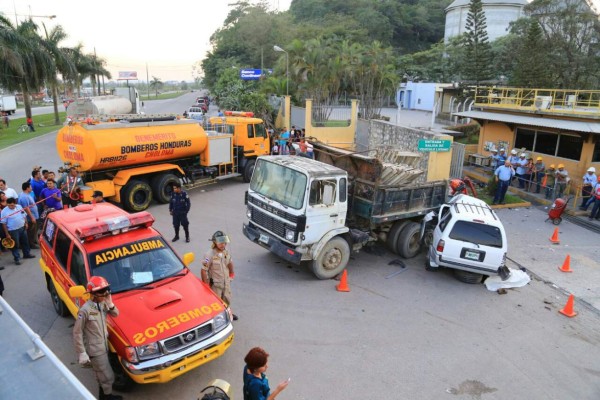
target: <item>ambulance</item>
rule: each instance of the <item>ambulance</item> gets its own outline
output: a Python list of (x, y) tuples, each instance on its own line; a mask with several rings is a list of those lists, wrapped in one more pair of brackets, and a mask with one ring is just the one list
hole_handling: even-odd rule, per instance
[(177, 255), (158, 231), (153, 228), (154, 217), (146, 211), (130, 214), (110, 203), (80, 204), (79, 206), (49, 213), (40, 235), (41, 258), (40, 265), (54, 309), (60, 316), (75, 315), (88, 298), (85, 287), (91, 276), (102, 276), (109, 282), (113, 300), (120, 312), (118, 317), (108, 317), (110, 361), (116, 376), (115, 389), (126, 390), (134, 383), (161, 383), (169, 381), (224, 354), (232, 343), (234, 336), (230, 309), (188, 268), (194, 259), (194, 253), (187, 253), (181, 258)]

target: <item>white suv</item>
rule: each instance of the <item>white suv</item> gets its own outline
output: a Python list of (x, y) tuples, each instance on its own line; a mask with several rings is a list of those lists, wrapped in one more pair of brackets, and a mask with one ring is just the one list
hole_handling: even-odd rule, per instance
[(432, 270), (442, 267), (452, 268), (456, 278), (465, 283), (480, 283), (484, 275), (492, 275), (499, 274), (504, 280), (509, 276), (509, 269), (505, 266), (507, 250), (507, 240), (504, 228), (496, 213), (483, 200), (461, 194), (454, 197), (447, 203), (441, 206), (437, 215), (428, 215), (429, 219), (436, 224), (428, 254), (426, 269)]

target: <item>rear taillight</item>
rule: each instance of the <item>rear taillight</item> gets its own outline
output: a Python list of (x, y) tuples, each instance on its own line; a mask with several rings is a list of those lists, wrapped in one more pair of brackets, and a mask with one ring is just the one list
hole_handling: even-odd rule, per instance
[(445, 244), (444, 240), (439, 240), (439, 241), (436, 248), (437, 252), (443, 252)]

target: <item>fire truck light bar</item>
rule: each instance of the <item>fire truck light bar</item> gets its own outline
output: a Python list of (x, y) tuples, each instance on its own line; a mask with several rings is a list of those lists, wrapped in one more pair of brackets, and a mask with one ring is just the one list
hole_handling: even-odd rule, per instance
[(254, 115), (254, 113), (253, 112), (235, 111), (226, 111), (224, 112), (225, 116), (230, 116), (249, 117), (253, 117)]

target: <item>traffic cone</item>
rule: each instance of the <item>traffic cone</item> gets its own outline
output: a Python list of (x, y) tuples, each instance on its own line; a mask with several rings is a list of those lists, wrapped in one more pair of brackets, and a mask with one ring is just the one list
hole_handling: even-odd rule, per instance
[(563, 272), (573, 272), (570, 268), (570, 255), (567, 255), (563, 264), (562, 267), (559, 267), (559, 270)]
[(347, 283), (347, 270), (344, 270), (342, 274), (342, 276), (340, 282), (336, 287), (337, 291), (345, 292), (349, 292), (351, 290), (350, 289)]
[(556, 227), (552, 236), (550, 239), (550, 241), (554, 244), (559, 244), (560, 242), (559, 238), (559, 234), (558, 227)]
[(560, 313), (566, 316), (571, 318), (577, 315), (577, 313), (573, 309), (574, 300), (574, 296), (575, 295), (571, 294), (565, 306), (562, 310), (559, 310)]

